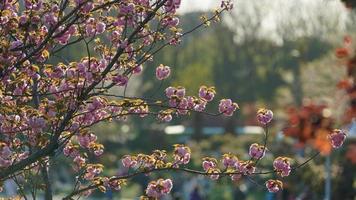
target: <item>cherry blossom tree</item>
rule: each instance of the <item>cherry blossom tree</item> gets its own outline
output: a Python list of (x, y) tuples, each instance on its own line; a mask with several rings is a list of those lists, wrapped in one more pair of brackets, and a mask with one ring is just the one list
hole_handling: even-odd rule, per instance
[[(154, 116), (160, 121), (169, 122), (173, 117), (187, 115), (192, 112), (197, 112), (216, 116), (220, 115), (231, 116), (240, 107), (230, 99), (222, 99), (215, 113), (206, 111), (206, 105), (215, 98), (215, 87), (202, 86), (196, 96), (186, 96), (184, 87), (168, 87), (165, 91), (166, 99), (154, 99), (142, 97), (133, 97), (112, 92), (114, 88), (122, 88), (126, 89), (131, 77), (139, 75), (146, 63), (153, 59), (155, 54), (168, 46), (178, 45), (182, 37), (197, 29), (218, 21), (221, 14), (232, 9), (233, 3), (227, 0), (221, 0), (221, 6), (209, 17), (202, 17), (202, 22), (194, 28), (185, 32), (179, 28), (179, 19), (176, 13), (180, 6), (180, 0), (16, 0), (3, 0), (0, 4), (0, 39), (1, 43), (0, 60), (0, 181), (12, 179), (18, 184), (18, 193), (26, 199), (26, 193), (19, 178), (24, 180), (36, 174), (41, 176), (45, 199), (52, 199), (53, 194), (48, 172), (52, 161), (59, 156), (66, 156), (71, 162), (76, 174), (73, 191), (62, 198), (67, 199), (88, 195), (97, 188), (103, 192), (107, 189), (120, 190), (131, 177), (161, 171), (174, 171), (205, 175), (214, 180), (227, 176), (235, 182), (245, 176), (276, 173), (282, 177), (287, 176), (294, 170), (306, 164), (311, 158), (300, 164), (293, 166), (290, 158), (277, 156), (270, 171), (258, 171), (258, 163), (264, 156), (267, 150), (268, 127), (273, 117), (272, 111), (262, 108), (257, 114), (257, 119), (265, 129), (264, 144), (251, 144), (248, 160), (239, 160), (236, 156), (229, 153), (222, 155), (221, 161), (214, 157), (203, 158), (201, 170), (185, 168), (184, 165), (188, 164), (192, 153), (188, 146), (177, 144), (170, 153), (164, 150), (157, 150), (150, 154), (124, 155), (122, 161), (124, 167), (130, 169), (130, 173), (120, 176), (102, 176), (105, 166), (89, 159), (89, 155), (99, 157), (104, 153), (105, 147), (96, 139), (103, 135), (92, 132), (91, 126), (104, 121), (119, 121), (133, 115), (141, 117)], [(167, 177), (150, 182), (142, 199), (157, 199), (169, 193), (173, 186), (173, 181)], [(79, 60), (68, 60), (57, 55), (70, 47), (82, 44), (87, 55)], [(172, 68), (163, 64), (156, 68), (156, 79), (161, 80), (167, 79), (172, 72)], [(329, 137), (334, 147), (339, 147), (345, 139), (346, 132), (334, 131)], [(267, 180), (266, 187), (271, 192), (277, 192), (282, 189), (283, 183), (279, 180)], [(32, 194), (33, 200), (37, 196)]]

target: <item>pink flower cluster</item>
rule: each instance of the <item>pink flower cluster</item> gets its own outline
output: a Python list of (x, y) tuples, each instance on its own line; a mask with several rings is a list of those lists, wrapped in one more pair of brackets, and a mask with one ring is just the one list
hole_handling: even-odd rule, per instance
[(338, 129), (334, 129), (328, 136), (328, 138), (330, 141), (333, 148), (338, 148), (342, 146), (346, 138), (346, 131), (344, 130)]
[(46, 127), (46, 122), (44, 118), (42, 117), (34, 116), (30, 118), (29, 118), (28, 122), (28, 126), (31, 128), (34, 133), (38, 133), (42, 131), (42, 129)]
[(158, 180), (150, 182), (147, 187), (146, 191), (146, 195), (149, 197), (154, 198), (160, 198), (168, 194), (172, 190), (173, 186), (171, 179), (158, 179)]
[(165, 7), (166, 11), (174, 14), (178, 8), (179, 8), (181, 4), (181, 0), (168, 0), (165, 5)]
[(24, 2), (25, 4), (25, 8), (29, 10), (33, 10), (37, 11), (41, 9), (43, 6), (43, 2), (42, 0), (34, 1), (29, 0), (25, 0)]
[(205, 172), (210, 174), (212, 175), (209, 175), (212, 180), (217, 180), (219, 177), (220, 170), (218, 168), (217, 164), (217, 160), (213, 158), (204, 158), (202, 164), (202, 166)]
[(90, 150), (93, 151), (94, 155), (98, 156), (102, 155), (102, 154), (104, 150), (103, 147), (104, 149), (103, 145), (97, 143), (97, 136), (92, 133), (85, 133), (77, 135), (77, 140), (79, 144), (82, 148), (85, 148)]
[(77, 139), (80, 146), (84, 148), (90, 148), (90, 145), (96, 141), (97, 140), (97, 136), (91, 133), (87, 133), (85, 134), (81, 134), (77, 136)]
[(88, 165), (88, 166), (86, 170), (86, 174), (85, 172), (84, 177), (86, 180), (91, 180), (93, 179), (103, 171), (103, 166), (100, 164), (92, 164)]
[(249, 155), (252, 157), (250, 158), (258, 159), (256, 160), (262, 159), (265, 155), (267, 149), (264, 145), (260, 145), (256, 143), (252, 143), (254, 144), (251, 144), (249, 150)]
[(274, 160), (273, 164), (274, 168), (280, 176), (285, 177), (285, 176), (289, 176), (290, 173), (292, 168), (291, 169), (290, 159), (286, 157), (278, 157)]
[(238, 158), (234, 155), (230, 153), (226, 154), (224, 154), (223, 157), (222, 162), (225, 168), (237, 167), (235, 166), (238, 165)]
[[(250, 175), (254, 173), (256, 169), (255, 164), (254, 162), (250, 160), (246, 161), (239, 161), (237, 157), (234, 155), (230, 153), (226, 154), (224, 154), (222, 160), (221, 160), (226, 172), (230, 173), (230, 178), (231, 176), (232, 181), (236, 181), (240, 180), (243, 175)], [(216, 180), (219, 178), (219, 173), (220, 175), (221, 171), (218, 167), (218, 165), (216, 160), (217, 159), (208, 157), (203, 159), (202, 166), (205, 172), (209, 175), (211, 179)]]
[(106, 29), (106, 24), (104, 22), (98, 21), (97, 22), (94, 18), (90, 18), (86, 21), (86, 25), (85, 29), (87, 36), (93, 37), (94, 36), (98, 34), (99, 34), (103, 33)]
[[(186, 115), (189, 111), (193, 110), (199, 112), (204, 111), (208, 102), (213, 100), (215, 93), (213, 86), (209, 88), (203, 85), (199, 90), (199, 97), (191, 96), (185, 96), (186, 92), (184, 87), (179, 86), (177, 87), (170, 87), (166, 88), (165, 92), (166, 96), (170, 100), (168, 102), (170, 107), (176, 109), (177, 114)], [(219, 108), (222, 113), (230, 117), (238, 107), (237, 103), (233, 103), (230, 99), (225, 99), (227, 100), (222, 100), (221, 104)], [(158, 116), (160, 120), (168, 122), (168, 121), (172, 120), (172, 116), (173, 110), (167, 110), (165, 111), (161, 111)]]
[[(224, 154), (223, 157), (222, 162), (224, 166), (227, 170), (232, 169), (232, 171), (236, 171), (237, 168), (238, 170), (239, 162), (238, 158), (234, 155), (230, 153), (226, 154)], [(234, 174), (230, 175), (232, 181), (237, 181), (241, 179), (242, 175), (241, 173), (236, 173), (238, 174)]]
[(274, 180), (270, 179), (271, 180), (266, 181), (266, 186), (269, 192), (274, 193), (275, 193), (283, 189), (283, 184), (282, 182), (278, 180)]
[(165, 122), (169, 122), (173, 119), (172, 114), (173, 113), (169, 110), (167, 111), (162, 111), (157, 115), (159, 116), (157, 116), (159, 120)]
[(273, 112), (270, 110), (262, 108), (263, 109), (259, 109), (257, 113), (257, 118), (258, 122), (264, 125), (265, 125), (271, 122), (273, 118)]
[[(185, 94), (186, 92), (184, 87), (167, 87), (165, 91), (166, 97), (172, 99), (170, 98), (175, 98), (175, 97), (179, 99), (181, 99), (185, 97)], [(174, 106), (176, 106), (175, 104)]]
[(107, 188), (109, 188), (113, 190), (116, 190), (117, 191), (121, 189), (121, 187), (122, 183), (123, 185), (122, 180), (118, 179), (114, 179), (117, 177), (107, 178), (109, 177), (104, 177), (102, 181), (103, 181), (103, 185)]
[(172, 27), (178, 26), (179, 22), (179, 18), (178, 17), (174, 17), (168, 16), (169, 17), (165, 17), (162, 21), (162, 24), (163, 26)]
[(112, 82), (119, 86), (126, 86), (128, 82), (128, 77), (120, 74), (117, 75), (112, 78)]
[(63, 154), (68, 157), (72, 158), (75, 165), (73, 167), (74, 170), (77, 171), (86, 164), (86, 158), (80, 155), (79, 146), (77, 145), (73, 145), (70, 141), (65, 147), (63, 150)]
[(133, 168), (137, 166), (138, 163), (135, 158), (134, 160), (133, 157), (129, 155), (127, 155), (122, 159), (122, 163), (125, 168)]
[(46, 24), (48, 28), (49, 28), (55, 25), (56, 23), (57, 25), (58, 19), (57, 15), (59, 11), (59, 9), (58, 5), (53, 5), (51, 9), (51, 12), (49, 12), (45, 14), (44, 13), (43, 19), (44, 17), (44, 24)]
[[(69, 27), (68, 30), (64, 31), (65, 27), (61, 26), (57, 31), (58, 37), (55, 38), (58, 43), (62, 45), (66, 45), (72, 36), (76, 34), (77, 30), (77, 28), (73, 25)], [(62, 33), (63, 32), (65, 33)], [(63, 34), (60, 34), (61, 33)]]
[(244, 162), (239, 162), (237, 166), (238, 171), (242, 173), (244, 175), (250, 175), (254, 173), (256, 169), (255, 164), (254, 166), (254, 162), (250, 161), (242, 161)]

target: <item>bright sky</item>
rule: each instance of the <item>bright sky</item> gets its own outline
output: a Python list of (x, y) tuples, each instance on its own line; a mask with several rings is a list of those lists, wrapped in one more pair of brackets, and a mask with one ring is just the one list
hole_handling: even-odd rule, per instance
[(204, 10), (204, 11), (209, 9), (214, 8), (217, 6), (219, 6), (220, 0), (182, 0), (182, 4), (180, 9), (179, 9), (181, 13), (195, 11), (200, 10)]
[[(229, 20), (227, 22), (231, 21), (230, 25), (236, 29), (237, 33), (241, 33), (238, 31), (244, 31), (242, 26), (237, 26), (237, 24), (243, 24), (250, 23), (248, 20), (255, 24), (259, 24), (258, 20), (262, 20), (260, 26), (262, 31), (260, 34), (264, 37), (269, 37), (275, 40), (279, 39), (278, 31), (278, 24), (289, 25), (295, 29), (293, 34), (297, 35), (309, 33), (312, 33), (314, 27), (320, 23), (320, 27), (318, 27), (318, 31), (322, 31), (333, 26), (335, 30), (342, 30), (346, 28), (346, 23), (349, 19), (348, 14), (345, 7), (340, 0), (258, 0), (233, 0), (234, 4), (233, 17)], [(182, 14), (194, 11), (206, 11), (220, 6), (221, 0), (182, 0), (182, 4), (178, 12)], [(258, 9), (256, 11), (256, 5), (259, 5)], [(257, 16), (251, 19), (250, 16)], [(303, 22), (302, 26), (298, 23)], [(240, 36), (244, 34), (236, 34)]]

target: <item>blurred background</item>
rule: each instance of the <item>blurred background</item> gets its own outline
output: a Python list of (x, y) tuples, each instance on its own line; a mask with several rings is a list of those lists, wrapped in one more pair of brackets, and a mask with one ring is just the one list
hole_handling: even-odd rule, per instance
[[(185, 86), (189, 95), (197, 95), (200, 85), (215, 86), (217, 91), (216, 99), (230, 98), (239, 104), (240, 109), (232, 118), (216, 117), (193, 113), (188, 116), (174, 119), (171, 123), (160, 123), (154, 118), (140, 118), (130, 117), (127, 121), (100, 124), (93, 128), (106, 148), (102, 161), (106, 166), (105, 173), (109, 175), (124, 173), (120, 160), (124, 154), (149, 153), (155, 149), (172, 149), (172, 144), (183, 143), (192, 148), (193, 160), (188, 167), (196, 169), (201, 169), (201, 158), (207, 156), (219, 157), (226, 152), (236, 153), (242, 159), (248, 159), (247, 149), (251, 143), (263, 141), (263, 129), (258, 126), (255, 117), (258, 108), (265, 107), (273, 110), (275, 114), (268, 145), (268, 153), (261, 163), (261, 168), (272, 169), (271, 163), (275, 157), (282, 155), (294, 158), (294, 164), (300, 163), (307, 159), (316, 151), (323, 151), (321, 155), (283, 180), (285, 184), (283, 192), (271, 194), (266, 191), (264, 181), (273, 176), (254, 176), (233, 184), (228, 177), (214, 182), (204, 177), (186, 174), (153, 174), (149, 177), (141, 176), (129, 181), (127, 186), (119, 192), (96, 193), (90, 198), (97, 199), (138, 199), (151, 179), (162, 177), (166, 178), (171, 177), (174, 183), (172, 194), (166, 198), (187, 200), (212, 199), (232, 200), (239, 199), (344, 199), (356, 199), (356, 135), (355, 88), (354, 84), (356, 59), (352, 62), (352, 51), (349, 57), (341, 55), (339, 50), (356, 38), (356, 11), (346, 6), (339, 0), (250, 0), (235, 0), (233, 11), (222, 16), (221, 21), (187, 35), (178, 47), (169, 47), (159, 53), (154, 60), (146, 64), (142, 75), (130, 82), (127, 91), (128, 96), (144, 96), (158, 99), (163, 98), (163, 90), (169, 86)], [(182, 0), (180, 23), (184, 30), (190, 30), (201, 22), (201, 16), (210, 16), (214, 7), (219, 6), (219, 0)], [(51, 174), (56, 181), (55, 192), (59, 194), (71, 191), (73, 182), (73, 172), (67, 159), (63, 157), (56, 164)], [(324, 137), (335, 127), (342, 127), (348, 130), (348, 138), (346, 144), (340, 149), (330, 153), (330, 146)], [(168, 81), (160, 82), (154, 76), (155, 67), (162, 63), (173, 68), (173, 75)], [(62, 54), (69, 60), (83, 57), (78, 49), (72, 49)], [(217, 110), (217, 103), (213, 103), (207, 108), (213, 111)], [(355, 42), (351, 47), (356, 48)], [(4, 191), (11, 193), (11, 189)]]

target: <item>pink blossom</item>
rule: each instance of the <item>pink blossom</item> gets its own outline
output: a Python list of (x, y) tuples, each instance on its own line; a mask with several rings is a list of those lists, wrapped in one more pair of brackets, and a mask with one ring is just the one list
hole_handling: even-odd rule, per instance
[(128, 81), (128, 77), (123, 75), (118, 75), (112, 78), (113, 83), (114, 83), (120, 86), (124, 86), (127, 85)]
[(109, 178), (105, 177), (103, 179), (103, 184), (104, 186), (117, 191), (121, 189), (121, 187), (120, 180), (111, 179), (111, 181)]
[(278, 157), (274, 160), (273, 164), (274, 168), (277, 172), (279, 174), (283, 177), (285, 176), (289, 176), (290, 172), (291, 172), (291, 168), (289, 158), (283, 157)]
[(67, 34), (74, 35), (77, 31), (77, 27), (75, 25), (71, 25), (68, 30)]
[(22, 25), (26, 24), (28, 19), (28, 16), (26, 15), (21, 15), (19, 19), (19, 23)]
[(253, 162), (251, 161), (243, 161), (245, 162), (241, 162), (237, 163), (236, 167), (242, 174), (246, 175), (250, 175), (254, 173), (256, 168), (255, 167)]
[(181, 0), (168, 0), (165, 5), (165, 9), (169, 12), (171, 13), (175, 13), (178, 8), (179, 8), (181, 4)]
[(11, 166), (12, 162), (11, 160), (4, 159), (0, 157), (0, 168), (4, 167), (6, 168), (10, 166)]
[(94, 150), (94, 155), (97, 156), (101, 156), (103, 154), (104, 150), (102, 149), (98, 149)]
[(85, 28), (85, 29), (87, 36), (91, 37), (95, 36), (96, 30), (92, 24), (87, 24)]
[(179, 99), (174, 96), (170, 99), (169, 100), (169, 106), (174, 108), (177, 107), (179, 103)]
[(211, 170), (210, 174), (211, 173), (212, 173), (209, 177), (213, 180), (218, 180), (220, 176), (218, 173), (220, 172), (217, 170)]
[(174, 163), (178, 165), (181, 164), (188, 164), (190, 160), (191, 156), (191, 152), (189, 148), (183, 145), (175, 145), (174, 154)]
[(268, 124), (269, 123), (270, 123), (273, 118), (273, 112), (270, 110), (262, 108), (263, 109), (259, 109), (257, 113), (257, 118), (258, 122), (264, 125)]
[(202, 165), (203, 168), (206, 173), (210, 175), (208, 176), (213, 180), (217, 180), (219, 177), (220, 170), (217, 167), (217, 163), (216, 159), (212, 158), (204, 158)]
[(143, 67), (141, 66), (143, 65), (139, 65), (135, 67), (134, 67), (132, 72), (134, 73), (132, 74), (137, 74), (141, 73)]
[(226, 168), (231, 167), (237, 166), (235, 165), (239, 162), (238, 161), (237, 157), (231, 154), (224, 154), (223, 157), (223, 161), (222, 159), (223, 164)]
[[(195, 104), (193, 108), (195, 111), (201, 112), (205, 110), (207, 102), (203, 100), (198, 100)], [(189, 106), (189, 103), (188, 104)]]
[(92, 180), (95, 176), (99, 175), (102, 171), (102, 167), (98, 165), (92, 165), (88, 166), (85, 175), (84, 173), (84, 178), (87, 180)]
[(25, 8), (29, 10), (35, 10), (37, 11), (41, 9), (43, 5), (43, 1), (42, 0), (34, 1), (29, 0), (25, 0)]
[(60, 10), (58, 5), (56, 4), (55, 4), (51, 7), (51, 11), (54, 12), (59, 12)]
[(342, 146), (346, 138), (346, 131), (344, 130), (338, 129), (334, 129), (328, 136), (328, 138), (330, 141), (333, 148), (338, 148)]
[(121, 14), (125, 15), (129, 14), (133, 14), (134, 13), (135, 5), (136, 4), (130, 3), (126, 4), (128, 5), (122, 4), (121, 3), (120, 12)]
[(158, 118), (162, 121), (166, 122), (170, 122), (172, 119), (172, 115), (170, 113), (166, 113), (162, 112), (158, 114)]
[(44, 16), (44, 20), (45, 24), (49, 25), (47, 26), (52, 26), (56, 24), (58, 20), (54, 13), (52, 12), (48, 12), (50, 13), (46, 13)]
[(202, 166), (204, 170), (204, 171), (208, 171), (208, 170), (216, 167), (216, 162), (215, 162), (211, 160), (204, 160), (202, 164)]
[(66, 156), (70, 156), (70, 157), (74, 158), (78, 156), (79, 156), (79, 150), (76, 148), (70, 143), (68, 144), (67, 144), (63, 150), (63, 154)]
[(186, 98), (182, 98), (184, 99), (181, 99), (178, 106), (177, 111), (179, 114), (184, 115), (188, 113), (188, 100)]
[(99, 35), (100, 34), (104, 32), (106, 28), (106, 24), (102, 22), (98, 22), (96, 25), (96, 31)]
[(219, 112), (224, 114), (226, 116), (232, 116), (234, 112), (237, 108), (239, 108), (237, 103), (233, 103), (231, 99), (222, 99), (219, 104)]
[(19, 40), (15, 40), (17, 41), (12, 41), (10, 44), (10, 50), (18, 48), (22, 46), (23, 44), (23, 42)]
[(215, 95), (215, 92), (214, 87), (211, 87), (209, 88), (205, 86), (201, 86), (199, 90), (199, 97), (203, 99), (204, 99), (209, 102), (212, 101)]
[(24, 159), (28, 158), (29, 154), (30, 154), (29, 151), (25, 151), (25, 152), (19, 154), (17, 158), (15, 159), (18, 161), (24, 160)]
[(170, 73), (170, 67), (166, 66), (165, 66), (161, 64), (162, 65), (159, 65), (156, 69), (156, 78), (159, 80), (163, 80), (169, 77)]
[(283, 184), (282, 182), (278, 180), (273, 180), (271, 179), (266, 182), (266, 186), (269, 192), (274, 193), (278, 192), (279, 191), (283, 188)]
[(173, 187), (173, 184), (171, 180), (169, 179), (158, 179), (160, 180), (150, 182), (147, 187), (146, 191), (146, 195), (149, 197), (154, 198), (160, 198), (169, 193)]
[(91, 133), (87, 133), (87, 134), (78, 135), (77, 138), (78, 141), (80, 146), (85, 148), (89, 148), (91, 143), (93, 143), (97, 140), (97, 136)]
[(18, 84), (14, 91), (13, 92), (14, 95), (19, 95), (19, 96), (23, 94), (26, 90), (27, 86), (28, 87), (27, 83), (24, 82), (23, 84)]
[(165, 93), (168, 98), (169, 98), (173, 97), (171, 96), (174, 95), (177, 89), (174, 87), (168, 87), (167, 89), (166, 87)]
[(177, 26), (179, 23), (179, 18), (175, 17), (167, 17), (162, 20), (162, 24), (163, 26), (172, 27)]
[(138, 164), (136, 160), (131, 156), (127, 155), (128, 156), (124, 156), (123, 160), (122, 158), (122, 163), (125, 168), (133, 168)]
[(87, 4), (86, 2), (82, 8), (82, 12), (84, 13), (88, 13), (94, 8), (94, 4), (91, 2), (87, 2)]
[(86, 159), (80, 156), (76, 156), (73, 161), (74, 161), (74, 163), (78, 164), (76, 165), (80, 167), (85, 165), (86, 161)]
[(165, 93), (168, 98), (178, 97), (176, 98), (181, 99), (185, 96), (186, 91), (184, 87), (178, 86), (180, 87), (173, 87), (169, 86), (171, 87), (166, 88)]
[(42, 131), (43, 127), (44, 129), (46, 125), (46, 122), (44, 118), (42, 117), (34, 116), (30, 118), (28, 122), (28, 126), (31, 128), (32, 128), (33, 131), (37, 133)]
[(257, 159), (262, 159), (265, 155), (265, 153), (267, 149), (266, 147), (262, 145), (258, 145), (257, 143), (253, 143), (252, 145), (251, 143), (249, 150), (249, 154), (252, 158)]

